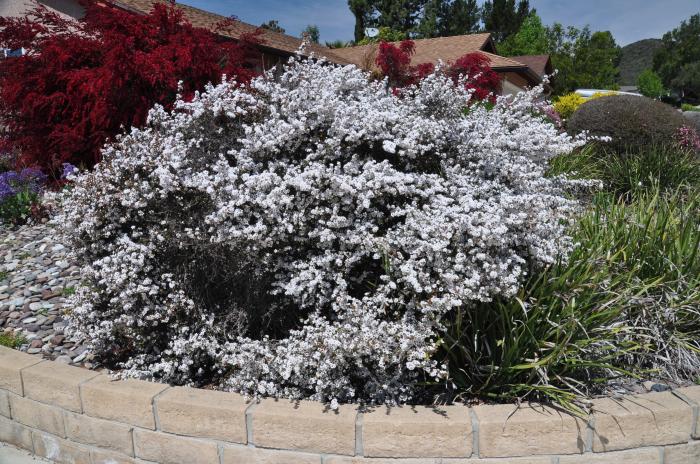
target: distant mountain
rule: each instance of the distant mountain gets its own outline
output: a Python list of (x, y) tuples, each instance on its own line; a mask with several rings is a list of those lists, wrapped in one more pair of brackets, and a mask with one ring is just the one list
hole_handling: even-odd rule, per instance
[(653, 57), (656, 50), (660, 48), (662, 43), (661, 39), (645, 39), (629, 44), (621, 49), (621, 58), (619, 66), (620, 74), (619, 85), (636, 85), (639, 74), (646, 69), (651, 68), (653, 64)]

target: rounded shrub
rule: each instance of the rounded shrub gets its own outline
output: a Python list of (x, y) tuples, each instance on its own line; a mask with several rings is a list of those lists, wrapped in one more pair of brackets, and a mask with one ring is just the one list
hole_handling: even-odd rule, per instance
[(633, 147), (639, 147), (647, 145), (672, 143), (676, 133), (686, 122), (682, 115), (672, 107), (663, 103), (643, 97), (627, 95), (614, 95), (606, 97), (590, 100), (579, 107), (568, 120), (567, 129), (572, 134), (578, 134), (585, 131), (591, 136), (611, 138), (605, 144), (613, 149), (621, 151)]
[(87, 340), (101, 362), (124, 369), (124, 374), (179, 383), (205, 384), (250, 394), (337, 401), (405, 402), (415, 397), (420, 385), (446, 377), (448, 368), (433, 359), (445, 315), (456, 308), (514, 295), (529, 272), (565, 256), (572, 246), (565, 224), (578, 205), (565, 194), (566, 180), (545, 178), (540, 160), (570, 151), (583, 142), (561, 133), (532, 109), (537, 108), (537, 91), (498, 101), (491, 110), (478, 105), (464, 115), (471, 93), (445, 76), (434, 74), (397, 96), (355, 67), (334, 67), (322, 62), (292, 61), (280, 77), (262, 76), (243, 87), (231, 81), (209, 88), (189, 101), (177, 101), (174, 110), (152, 109), (147, 127), (133, 130), (106, 148), (96, 169), (75, 179), (73, 187), (62, 194), (62, 208), (54, 221), (83, 267), (84, 281), (73, 296), (69, 333)]

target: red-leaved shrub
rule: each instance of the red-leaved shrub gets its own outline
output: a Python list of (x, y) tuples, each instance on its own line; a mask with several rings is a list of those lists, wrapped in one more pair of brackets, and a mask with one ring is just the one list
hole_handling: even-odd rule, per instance
[(474, 97), (480, 100), (489, 99), (494, 100), (496, 94), (500, 92), (501, 88), (501, 76), (490, 68), (490, 59), (484, 54), (477, 52), (472, 52), (464, 55), (450, 65), (447, 72), (456, 82), (460, 76), (468, 77), (466, 83), (467, 89), (474, 89)]
[[(415, 43), (410, 40), (404, 40), (398, 46), (384, 41), (380, 42), (375, 61), (382, 75), (388, 79), (389, 86), (396, 90), (416, 83), (433, 72), (435, 68), (432, 63), (423, 63), (411, 67), (411, 61), (415, 51)], [(496, 94), (500, 92), (501, 86), (501, 76), (490, 68), (490, 59), (484, 54), (476, 52), (463, 55), (453, 63), (449, 63), (445, 71), (457, 84), (461, 75), (467, 77), (466, 84), (467, 88), (474, 89), (474, 97), (479, 100), (489, 99), (494, 100)]]
[(417, 69), (410, 65), (412, 57), (415, 52), (415, 45), (413, 41), (409, 40), (404, 40), (397, 46), (391, 43), (384, 41), (380, 42), (378, 52), (375, 61), (381, 72), (384, 77), (388, 78), (389, 85), (393, 88), (402, 88), (416, 83), (417, 79)]
[(7, 140), (21, 155), (20, 163), (39, 166), (54, 175), (64, 162), (90, 167), (98, 161), (102, 145), (126, 127), (144, 125), (149, 110), (156, 102), (168, 107), (174, 102), (178, 91), (187, 96), (210, 82), (218, 83), (224, 74), (241, 82), (249, 80), (254, 74), (249, 51), (255, 36), (236, 42), (227, 40), (207, 30), (191, 26), (174, 5), (156, 4), (149, 15), (138, 15), (90, 0), (85, 2), (86, 14), (81, 21), (67, 20), (40, 5), (24, 18), (0, 18), (0, 46), (12, 49), (24, 48), (27, 52), (25, 56), (0, 60), (0, 116)]

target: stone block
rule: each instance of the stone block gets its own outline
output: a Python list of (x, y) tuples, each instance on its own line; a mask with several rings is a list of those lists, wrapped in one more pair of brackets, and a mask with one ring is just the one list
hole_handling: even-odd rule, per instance
[(124, 454), (133, 455), (132, 427), (121, 423), (94, 418), (85, 415), (75, 414), (67, 412), (64, 417), (66, 434), (67, 438), (73, 441), (83, 444), (114, 451)]
[(9, 419), (0, 416), (0, 442), (7, 443), (26, 450), (33, 451), (33, 445), (31, 433), (31, 429)]
[(317, 464), (321, 464), (321, 456), (312, 454), (287, 451), (270, 450), (240, 446), (239, 447), (225, 446), (223, 450), (222, 464)]
[(686, 442), (690, 439), (693, 417), (692, 407), (671, 392), (663, 392), (628, 397), (619, 400), (610, 398), (594, 400), (593, 405), (594, 430), (592, 448), (594, 452), (601, 452), (660, 445), (668, 445)]
[(120, 453), (98, 449), (91, 449), (90, 453), (92, 461), (92, 464), (137, 464), (137, 461), (131, 457), (124, 455)]
[(437, 408), (403, 406), (391, 408), (380, 407), (362, 415), (362, 440), (365, 457), (469, 457), (472, 452), (473, 436), (471, 418), (468, 407), (462, 406), (449, 406)]
[(174, 435), (140, 429), (134, 429), (134, 438), (135, 452), (137, 457), (162, 464), (210, 464), (219, 462), (217, 443), (211, 441), (182, 437)]
[(81, 391), (84, 413), (91, 416), (125, 423), (149, 429), (155, 429), (155, 420), (153, 412), (153, 401), (156, 396), (168, 387), (167, 385), (131, 379), (116, 381), (105, 375), (101, 375), (81, 385)]
[(33, 431), (32, 434), (34, 446), (34, 453), (38, 456), (45, 458), (56, 464), (91, 464), (90, 453), (88, 448), (79, 445), (46, 433)]
[[(371, 458), (355, 457), (334, 456), (330, 457), (326, 457), (323, 464), (442, 464), (444, 461), (439, 458)], [(472, 460), (469, 460), (464, 463), (472, 464)], [(482, 463), (485, 464), (492, 464), (490, 463)]]
[(160, 430), (167, 432), (195, 437), (208, 438), (237, 443), (247, 443), (247, 439), (245, 411), (249, 404), (241, 395), (232, 393), (181, 387), (176, 387), (168, 390), (157, 398), (156, 407)]
[(80, 397), (79, 385), (84, 382), (99, 375), (97, 372), (56, 362), (45, 361), (27, 368), (23, 369), (22, 373), (25, 396), (34, 400), (53, 405), (78, 413), (82, 412)]
[(660, 450), (657, 448), (644, 448), (631, 450), (606, 453), (596, 454), (587, 453), (587, 454), (575, 456), (563, 456), (559, 458), (559, 464), (659, 464), (660, 460)]
[(531, 456), (555, 454), (575, 454), (584, 452), (587, 423), (584, 420), (562, 411), (537, 405), (523, 405), (516, 409), (515, 405), (491, 405), (473, 407), (479, 422), (479, 453), (481, 457), (498, 457)]
[(9, 398), (9, 392), (0, 389), (0, 416), (3, 416), (9, 418), (11, 417)]
[(24, 394), (22, 385), (21, 370), (25, 368), (41, 362), (40, 359), (0, 345), (0, 388), (12, 392), (21, 396)]
[(694, 441), (692, 442), (678, 445), (668, 446), (664, 448), (664, 464), (696, 464), (700, 463), (700, 441)]
[[(678, 393), (689, 400), (693, 405), (697, 409), (700, 411), (700, 386), (693, 386), (679, 389)], [(696, 415), (695, 423), (693, 429), (693, 439), (700, 439), (700, 414)]]
[(63, 411), (58, 408), (15, 395), (10, 395), (10, 402), (13, 420), (27, 426), (38, 429), (63, 438), (65, 434), (63, 415)]
[(323, 453), (347, 455), (354, 455), (355, 449), (355, 430), (356, 408), (352, 406), (341, 406), (335, 411), (320, 403), (311, 401), (295, 401), (266, 399), (253, 406), (252, 413), (253, 443), (259, 447), (294, 450)]

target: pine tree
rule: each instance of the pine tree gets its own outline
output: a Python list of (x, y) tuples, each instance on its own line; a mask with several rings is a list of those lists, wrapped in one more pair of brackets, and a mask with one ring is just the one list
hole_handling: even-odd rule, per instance
[(517, 7), (515, 0), (487, 0), (482, 9), (482, 18), (485, 30), (492, 33), (495, 41), (499, 43), (517, 32), (524, 21), (533, 10), (530, 9), (529, 0), (519, 0)]
[(477, 32), (479, 28), (480, 18), (480, 10), (476, 0), (454, 0), (450, 6), (448, 14), (445, 19), (444, 36), (467, 34)]
[(348, 0), (348, 5), (356, 20), (355, 27), (355, 41), (360, 42), (365, 36), (365, 29), (369, 27), (386, 28), (408, 34), (418, 30), (421, 17), (424, 7), (429, 0), (406, 0), (402, 1), (388, 0)]
[(354, 39), (356, 43), (361, 41), (365, 36), (365, 30), (369, 23), (370, 17), (370, 9), (369, 0), (348, 0), (348, 7), (355, 17)]
[(281, 33), (285, 33), (285, 29), (280, 26), (277, 20), (271, 20), (267, 22), (260, 25), (261, 28), (275, 32)]
[(320, 32), (318, 26), (314, 25), (309, 25), (303, 30), (302, 34), (305, 35), (304, 34), (308, 35), (310, 42), (318, 44), (320, 41)]
[(440, 37), (467, 34), (472, 33), (477, 31), (479, 27), (480, 15), (480, 10), (476, 0), (429, 0), (425, 5), (418, 31), (419, 37)]

